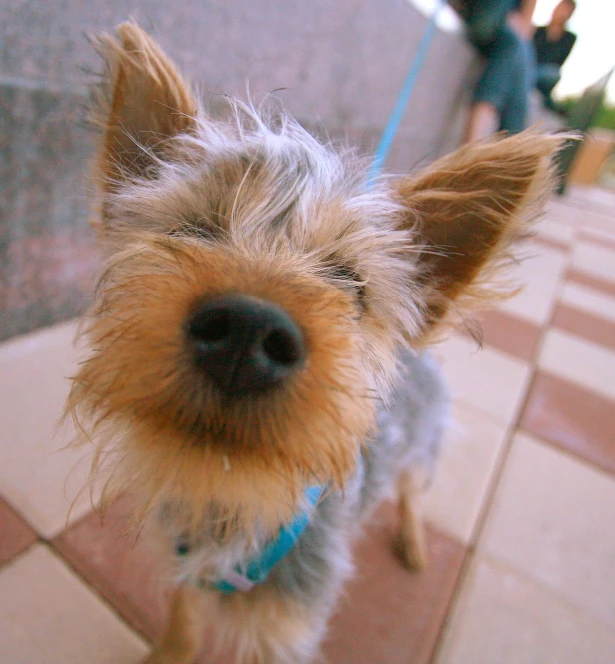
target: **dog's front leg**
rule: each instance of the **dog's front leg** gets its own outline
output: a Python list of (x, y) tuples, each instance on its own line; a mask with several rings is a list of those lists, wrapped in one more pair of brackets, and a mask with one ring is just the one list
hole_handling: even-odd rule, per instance
[(155, 645), (153, 653), (142, 664), (192, 664), (196, 658), (202, 646), (205, 610), (200, 591), (185, 585), (180, 585), (175, 589), (170, 604), (168, 621), (162, 636)]
[(425, 529), (420, 510), (417, 473), (416, 469), (408, 468), (403, 471), (398, 481), (398, 501), (401, 526), (400, 538), (403, 561), (410, 570), (417, 571), (422, 569), (426, 566), (428, 556)]

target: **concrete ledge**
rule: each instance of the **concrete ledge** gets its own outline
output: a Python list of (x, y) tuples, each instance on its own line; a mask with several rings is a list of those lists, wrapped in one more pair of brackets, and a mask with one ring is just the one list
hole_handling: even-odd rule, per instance
[[(82, 175), (87, 171), (90, 137), (78, 127), (88, 87), (100, 65), (85, 35), (109, 30), (131, 15), (155, 35), (182, 69), (210, 96), (218, 92), (244, 97), (248, 86), (257, 99), (275, 90), (286, 107), (307, 126), (353, 144), (371, 154), (387, 120), (428, 19), (404, 0), (317, 0), (281, 3), (275, 0), (186, 0), (173, 6), (153, 0), (127, 4), (124, 0), (63, 0), (51, 3), (6, 0), (0, 12), (4, 36), (0, 44), (0, 133), (3, 153), (0, 195), (3, 204), (0, 243), (0, 339), (76, 315), (84, 306), (96, 263), (86, 219), (88, 203)], [(456, 146), (461, 130), (460, 110), (464, 105), (472, 76), (473, 54), (460, 34), (439, 31), (434, 39), (387, 167), (400, 173), (433, 159)]]

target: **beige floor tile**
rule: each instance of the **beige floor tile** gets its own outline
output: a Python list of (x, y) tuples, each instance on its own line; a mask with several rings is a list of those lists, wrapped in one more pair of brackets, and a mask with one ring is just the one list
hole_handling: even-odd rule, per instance
[(497, 420), (490, 417), (483, 412), (464, 404), (455, 404), (452, 415), (453, 422), (445, 441), (432, 484), (422, 498), (424, 512), (426, 519), (448, 534), (467, 544), (471, 542), (477, 520), (484, 502), (488, 488), (506, 437), (507, 429)]
[(536, 226), (535, 231), (539, 236), (552, 240), (558, 243), (569, 245), (571, 244), (576, 234), (576, 228), (570, 224), (557, 220), (557, 218), (549, 215)]
[(538, 365), (543, 369), (555, 375), (577, 383), (608, 398), (615, 399), (615, 351), (559, 329), (550, 329), (545, 337), (538, 359)]
[(455, 335), (434, 349), (434, 354), (440, 361), (450, 385), (453, 397), (457, 401), (464, 403), (490, 414), (505, 426), (515, 418), (526, 390), (530, 374), (529, 364), (507, 354), (488, 347), (479, 349), (474, 341)]
[(503, 561), (557, 592), (599, 619), (615, 627), (615, 485), (615, 479), (567, 455), (519, 433), (513, 441), (512, 449), (478, 546), (479, 551)]
[(515, 281), (524, 287), (522, 291), (513, 298), (505, 302), (502, 306), (502, 310), (539, 325), (543, 325), (549, 320), (554, 304), (556, 293), (567, 263), (568, 259), (564, 252), (547, 248), (529, 248), (524, 250), (519, 267), (510, 274)]
[[(0, 345), (0, 490), (40, 533), (49, 538), (65, 527), (71, 503), (85, 483), (87, 464), (79, 462), (84, 452), (61, 449), (71, 440), (72, 434), (69, 427), (56, 431), (57, 421), (62, 412), (68, 388), (66, 377), (71, 375), (75, 368), (74, 352), (72, 346), (75, 328), (74, 324), (62, 324)], [(75, 502), (70, 519), (76, 519), (90, 508), (89, 496), (85, 493)]]
[(452, 621), (435, 664), (612, 664), (615, 650), (615, 632), (610, 626), (590, 617), (555, 593), (497, 561), (479, 557), (473, 564), (454, 612)]
[(579, 216), (580, 212), (578, 208), (556, 200), (551, 200), (546, 207), (546, 218), (552, 220), (570, 225), (575, 226)]
[(599, 278), (607, 280), (612, 282), (615, 281), (615, 250), (609, 247), (600, 246), (592, 242), (581, 242), (575, 244), (572, 256), (572, 267), (578, 270)]
[(611, 321), (615, 321), (615, 297), (611, 297), (599, 291), (571, 282), (569, 282), (564, 285), (560, 294), (560, 301), (577, 309)]
[(138, 662), (148, 651), (146, 644), (134, 633), (55, 555), (45, 546), (37, 545), (0, 571), (0, 661), (4, 664), (130, 664)]

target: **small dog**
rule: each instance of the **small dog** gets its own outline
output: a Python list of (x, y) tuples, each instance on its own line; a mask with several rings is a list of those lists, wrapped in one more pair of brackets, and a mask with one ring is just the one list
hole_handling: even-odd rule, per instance
[(473, 307), (492, 301), (506, 285), (490, 286), (492, 276), (509, 260), (511, 243), (523, 233), (549, 192), (550, 160), (560, 141), (534, 132), (466, 147), (417, 175), (366, 182), (368, 163), (316, 140), (288, 116), (256, 110), (252, 105), (229, 100), (229, 119), (215, 122), (206, 115), (188, 84), (151, 38), (132, 22), (97, 42), (108, 66), (96, 116), (104, 137), (97, 162), (98, 207), (95, 223), (107, 259), (83, 333), (90, 351), (73, 381), (67, 408), (84, 436), (95, 443), (95, 472), (105, 478), (103, 500), (127, 490), (136, 498), (135, 521), (152, 522), (175, 565), (177, 582), (168, 627), (147, 662), (191, 663), (199, 652), (205, 621), (211, 621), (222, 643), (232, 641), (241, 663), (308, 663), (317, 656), (330, 614), (351, 567), (351, 542), (360, 524), (392, 487), (398, 486), (403, 552), (410, 568), (424, 564), (425, 547), (415, 505), (416, 469), (432, 465), (446, 416), (447, 397), (436, 367), (424, 349), (454, 321), (465, 321)]

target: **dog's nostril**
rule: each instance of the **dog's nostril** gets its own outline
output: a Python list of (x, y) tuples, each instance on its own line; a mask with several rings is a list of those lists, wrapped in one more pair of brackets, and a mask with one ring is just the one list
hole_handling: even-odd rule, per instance
[(213, 343), (222, 341), (230, 335), (231, 331), (231, 322), (229, 313), (226, 311), (211, 311), (208, 316), (193, 319), (190, 324), (189, 329), (190, 335), (199, 342), (208, 343)]
[(299, 339), (289, 331), (282, 329), (277, 329), (270, 331), (263, 342), (263, 349), (269, 359), (281, 365), (290, 367), (302, 359), (302, 350), (299, 346)]

